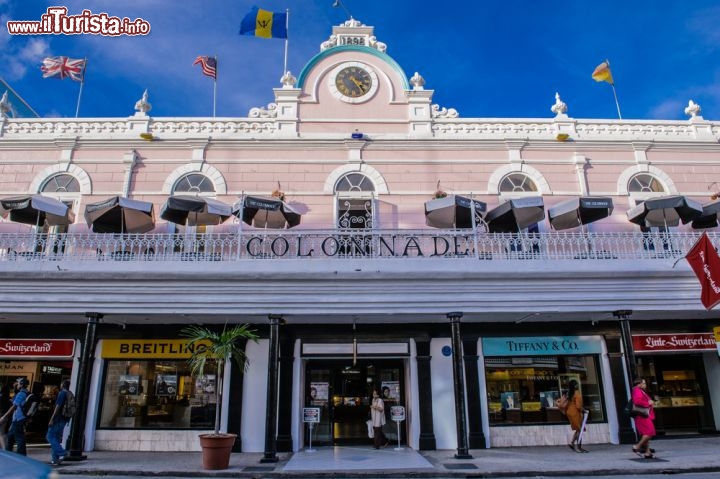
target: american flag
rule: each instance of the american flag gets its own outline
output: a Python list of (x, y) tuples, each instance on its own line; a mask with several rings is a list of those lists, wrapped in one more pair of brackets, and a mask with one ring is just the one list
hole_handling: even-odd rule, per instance
[(86, 64), (86, 59), (74, 59), (63, 56), (45, 57), (41, 66), (41, 70), (43, 74), (43, 78), (53, 78), (62, 79), (69, 78), (74, 81), (83, 81)]
[(193, 65), (200, 63), (204, 75), (205, 75), (216, 79), (217, 73), (217, 61), (215, 58), (207, 56), (198, 56), (194, 62)]

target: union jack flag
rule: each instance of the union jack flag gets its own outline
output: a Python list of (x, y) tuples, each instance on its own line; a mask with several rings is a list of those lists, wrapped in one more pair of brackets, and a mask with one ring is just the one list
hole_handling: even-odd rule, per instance
[(198, 56), (192, 65), (200, 64), (204, 75), (211, 77), (216, 80), (217, 72), (217, 61), (215, 58), (207, 56)]
[(69, 78), (74, 81), (83, 81), (86, 64), (86, 59), (74, 59), (63, 56), (45, 57), (40, 68), (43, 74), (43, 78), (53, 78), (62, 79)]

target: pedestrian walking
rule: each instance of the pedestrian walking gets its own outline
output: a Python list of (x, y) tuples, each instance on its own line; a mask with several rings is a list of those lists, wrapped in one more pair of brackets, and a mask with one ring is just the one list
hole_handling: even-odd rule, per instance
[(584, 407), (582, 397), (577, 380), (573, 379), (568, 382), (568, 393), (567, 391), (568, 403), (566, 413), (572, 432), (571, 440), (568, 446), (576, 452), (581, 453), (589, 452), (582, 447), (581, 431), (585, 426), (587, 412)]
[(61, 388), (56, 399), (54, 408), (48, 423), (48, 431), (46, 437), (51, 447), (51, 465), (57, 465), (61, 464), (67, 454), (62, 445), (62, 441), (65, 428), (71, 418), (66, 416), (69, 404), (75, 399), (69, 389), (70, 384), (70, 380), (64, 380), (61, 385)]
[(381, 447), (386, 447), (389, 443), (382, 430), (386, 422), (384, 408), (384, 401), (380, 396), (377, 389), (374, 389), (372, 393), (373, 397), (371, 405), (371, 417), (374, 434), (374, 448), (378, 449)]
[(28, 380), (24, 377), (18, 377), (14, 383), (15, 394), (11, 406), (0, 419), (0, 423), (4, 424), (12, 416), (12, 420), (6, 438), (5, 451), (12, 451), (17, 442), (17, 453), (23, 455), (27, 455), (25, 435), (25, 429), (27, 418), (23, 411), (23, 407), (28, 396)]
[(632, 390), (631, 397), (634, 406), (642, 408), (647, 408), (647, 416), (643, 415), (635, 415), (633, 418), (635, 425), (636, 432), (641, 436), (639, 442), (632, 447), (632, 451), (639, 456), (647, 459), (651, 459), (655, 458), (654, 451), (650, 446), (650, 439), (656, 435), (654, 423), (655, 413), (654, 415), (653, 401), (647, 392), (647, 384), (645, 379), (639, 378), (634, 381), (634, 386)]

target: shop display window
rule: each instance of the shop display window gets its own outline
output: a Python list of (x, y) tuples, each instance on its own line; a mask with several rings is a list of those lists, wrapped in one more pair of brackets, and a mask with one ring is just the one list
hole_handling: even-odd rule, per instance
[[(173, 428), (196, 429), (212, 429), (214, 425), (217, 381), (215, 375), (193, 376), (185, 360), (174, 361), (168, 360), (142, 360), (132, 361), (108, 360), (106, 364), (100, 423), (100, 428), (141, 428), (154, 429)], [(213, 370), (212, 364), (207, 369)]]
[(557, 409), (556, 400), (567, 391), (568, 382), (573, 379), (578, 381), (585, 408), (590, 410), (589, 422), (601, 422), (605, 420), (598, 369), (596, 356), (540, 356), (538, 357), (489, 357), (485, 359), (486, 382), (490, 425), (499, 425), (557, 423), (567, 423), (567, 418)]

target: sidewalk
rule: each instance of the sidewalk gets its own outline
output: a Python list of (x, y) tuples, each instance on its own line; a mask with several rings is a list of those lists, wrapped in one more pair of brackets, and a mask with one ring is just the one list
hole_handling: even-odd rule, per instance
[[(472, 459), (460, 460), (454, 458), (455, 450), (427, 451), (417, 452), (407, 448), (398, 451), (392, 446), (379, 450), (368, 447), (334, 447), (317, 448), (314, 452), (278, 453), (277, 463), (260, 463), (263, 453), (236, 453), (232, 455), (229, 469), (221, 471), (207, 471), (202, 468), (201, 452), (118, 452), (98, 451), (88, 452), (86, 460), (77, 462), (67, 461), (55, 468), (59, 474), (175, 476), (199, 477), (286, 478), (308, 477), (366, 477), (373, 476), (400, 477), (467, 477), (547, 475), (627, 475), (647, 473), (720, 472), (720, 435), (677, 439), (660, 439), (652, 442), (658, 459), (642, 459), (631, 453), (631, 445), (588, 445), (589, 454), (578, 454), (564, 446), (471, 450)], [(47, 463), (50, 455), (49, 448), (29, 448), (28, 456)]]

